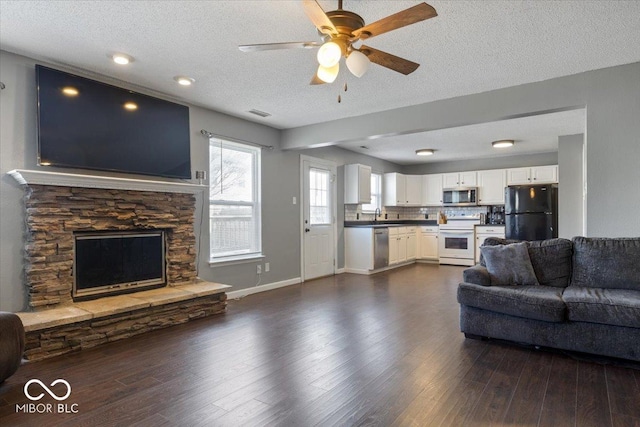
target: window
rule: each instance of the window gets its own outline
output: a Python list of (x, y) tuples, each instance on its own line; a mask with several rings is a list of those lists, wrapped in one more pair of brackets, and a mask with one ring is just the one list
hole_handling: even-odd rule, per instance
[(255, 256), (261, 254), (261, 229), (260, 184), (260, 148), (212, 138), (210, 142), (209, 170), (210, 182), (209, 194), (210, 216), (210, 261), (223, 261), (230, 258)]
[(331, 224), (331, 210), (328, 198), (330, 181), (330, 172), (322, 169), (310, 168), (309, 185), (310, 217), (310, 225), (318, 225)]
[(362, 212), (373, 212), (377, 209), (382, 209), (382, 175), (373, 173), (371, 175), (371, 204), (362, 204)]

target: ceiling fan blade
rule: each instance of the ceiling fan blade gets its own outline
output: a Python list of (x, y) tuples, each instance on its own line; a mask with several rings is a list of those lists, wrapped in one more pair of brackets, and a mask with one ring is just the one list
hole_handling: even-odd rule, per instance
[(336, 35), (339, 33), (330, 19), (316, 0), (303, 0), (303, 4), (304, 10), (308, 17), (321, 33), (326, 34), (331, 34)]
[(316, 72), (312, 78), (309, 84), (312, 85), (317, 85), (323, 84), (327, 83), (325, 82), (318, 77)]
[(249, 52), (271, 50), (287, 49), (302, 48), (306, 48), (308, 49), (321, 46), (323, 44), (319, 42), (287, 42), (283, 43), (272, 43), (262, 44), (242, 45), (238, 46), (239, 50), (245, 52)]
[(368, 57), (370, 61), (387, 68), (405, 75), (410, 74), (418, 68), (420, 64), (408, 60), (370, 47), (362, 45), (359, 50)]
[(353, 34), (361, 39), (369, 38), (406, 26), (437, 16), (436, 10), (431, 6), (426, 3), (421, 3), (417, 5), (367, 25), (354, 31)]

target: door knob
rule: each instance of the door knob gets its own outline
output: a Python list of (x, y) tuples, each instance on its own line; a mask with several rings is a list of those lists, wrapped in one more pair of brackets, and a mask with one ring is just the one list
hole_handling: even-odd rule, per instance
[(305, 232), (310, 232), (310, 229), (309, 228), (305, 228)]

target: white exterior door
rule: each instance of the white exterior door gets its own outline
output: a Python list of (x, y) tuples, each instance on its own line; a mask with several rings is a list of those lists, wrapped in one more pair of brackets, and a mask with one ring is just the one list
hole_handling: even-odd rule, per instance
[(303, 159), (302, 163), (303, 205), (302, 223), (303, 227), (303, 266), (302, 279), (306, 280), (335, 274), (335, 230), (336, 202), (335, 198), (336, 174), (336, 166), (319, 160)]

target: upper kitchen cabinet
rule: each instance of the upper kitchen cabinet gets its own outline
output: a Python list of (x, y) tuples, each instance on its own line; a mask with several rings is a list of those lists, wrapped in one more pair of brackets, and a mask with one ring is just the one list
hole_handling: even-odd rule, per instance
[(478, 202), (481, 205), (503, 205), (505, 202), (506, 172), (503, 168), (498, 170), (486, 170), (477, 172), (477, 177), (479, 193)]
[(554, 183), (558, 182), (558, 165), (551, 165), (549, 166), (543, 166), (507, 169), (507, 185), (539, 184)]
[(422, 175), (406, 175), (406, 195), (407, 205), (412, 206), (420, 206), (422, 203)]
[(345, 204), (364, 204), (371, 203), (371, 174), (372, 170), (370, 166), (359, 164), (349, 164), (344, 166), (345, 180)]
[(388, 173), (384, 175), (383, 184), (384, 206), (421, 206), (422, 182), (422, 177), (415, 175), (405, 175), (398, 173)]
[(469, 172), (449, 173), (443, 174), (443, 188), (468, 187), (472, 187), (477, 186), (477, 176), (475, 171), (467, 171)]
[(423, 203), (421, 203), (425, 206), (441, 206), (442, 204), (443, 177), (442, 174), (432, 174), (428, 175), (423, 175), (422, 179), (423, 179), (422, 185)]

